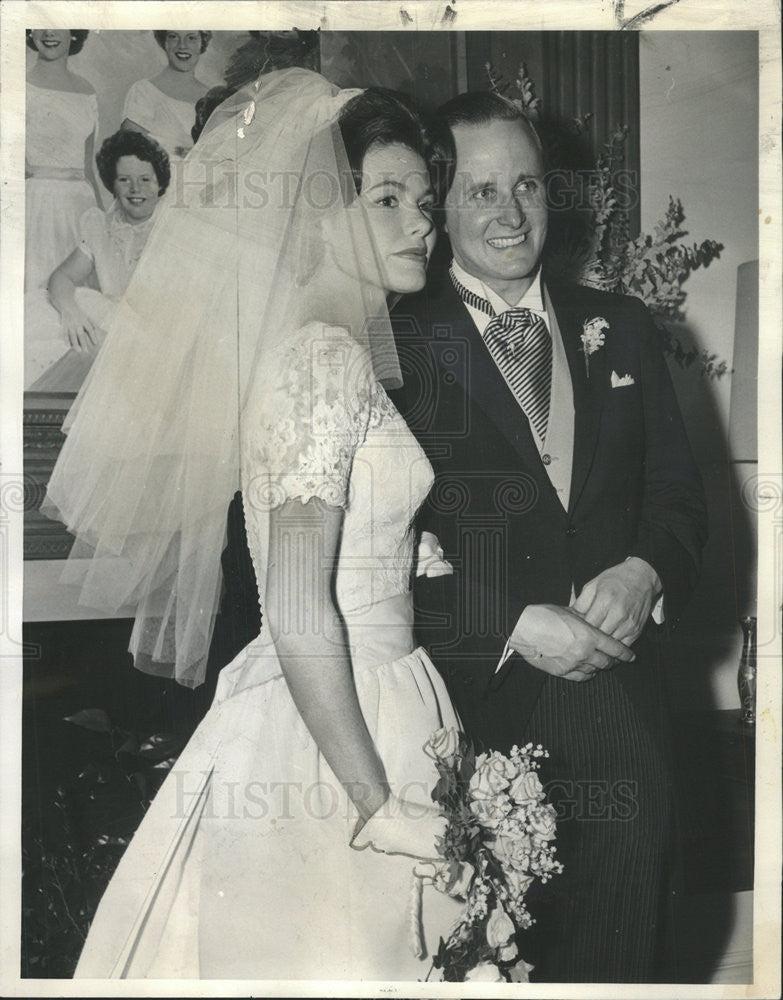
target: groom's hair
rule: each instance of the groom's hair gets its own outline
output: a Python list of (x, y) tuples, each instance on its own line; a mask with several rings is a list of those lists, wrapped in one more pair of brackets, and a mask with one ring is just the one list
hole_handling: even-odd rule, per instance
[(544, 150), (540, 137), (529, 117), (511, 101), (493, 91), (470, 91), (458, 95), (441, 105), (434, 114), (435, 168), (440, 176), (443, 193), (447, 193), (453, 182), (456, 165), (456, 156), (452, 130), (458, 126), (476, 126), (487, 125), (495, 121), (519, 121), (526, 128), (544, 157)]

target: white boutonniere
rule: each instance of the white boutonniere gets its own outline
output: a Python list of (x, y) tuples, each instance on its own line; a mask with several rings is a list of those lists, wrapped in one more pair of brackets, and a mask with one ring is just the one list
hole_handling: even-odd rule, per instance
[(581, 336), (582, 348), (585, 358), (585, 364), (587, 377), (589, 378), (589, 356), (604, 346), (605, 334), (603, 331), (609, 328), (609, 325), (605, 318), (599, 316), (585, 321), (583, 325), (583, 332)]

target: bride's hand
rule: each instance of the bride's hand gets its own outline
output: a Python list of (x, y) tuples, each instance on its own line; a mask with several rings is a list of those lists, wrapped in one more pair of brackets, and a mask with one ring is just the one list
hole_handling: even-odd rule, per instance
[(466, 897), (475, 873), (474, 867), (468, 862), (464, 862), (440, 860), (441, 861), (421, 861), (414, 868), (414, 873), (426, 883), (431, 884), (439, 891), (454, 898), (462, 898)]
[(383, 804), (354, 834), (350, 843), (354, 849), (363, 849), (369, 846), (376, 851), (392, 855), (404, 855), (421, 860), (442, 860), (436, 845), (437, 839), (444, 837), (448, 821), (434, 807), (399, 798), (391, 794)]

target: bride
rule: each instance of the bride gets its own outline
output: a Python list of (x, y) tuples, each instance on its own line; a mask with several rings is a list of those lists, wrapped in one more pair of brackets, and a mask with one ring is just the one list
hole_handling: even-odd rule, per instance
[(76, 972), (79, 977), (415, 980), (427, 976), (430, 956), (460, 914), (457, 902), (413, 874), (418, 859), (437, 859), (436, 839), (446, 829), (429, 796), (438, 774), (422, 747), (436, 728), (459, 725), (440, 678), (423, 649), (414, 647), (409, 583), (415, 548), (411, 522), (433, 483), (429, 462), (384, 390), (400, 381), (385, 298), (422, 288), (434, 240), (427, 132), (409, 103), (388, 91), (338, 91), (315, 72), (293, 68), (264, 75), (251, 99), (220, 110), (185, 163), (181, 192), (161, 214), (108, 339), (73, 409), (68, 437), (49, 487), (47, 506), (77, 537), (76, 555), (88, 554), (81, 599), (98, 607), (139, 604), (131, 644), (137, 665), (194, 686), (201, 681), (219, 589), (219, 561), (227, 503), (239, 487), (262, 607), (263, 630), (220, 674), (215, 702), (157, 794), (99, 906)]

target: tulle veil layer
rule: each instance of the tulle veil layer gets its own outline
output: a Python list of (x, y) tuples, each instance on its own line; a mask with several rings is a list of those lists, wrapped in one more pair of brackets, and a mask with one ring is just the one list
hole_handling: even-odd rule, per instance
[(228, 503), (252, 472), (240, 464), (243, 415), (249, 398), (275, 382), (274, 358), (280, 341), (313, 320), (343, 327), (367, 347), (381, 382), (399, 384), (399, 371), (376, 255), (336, 122), (341, 107), (359, 91), (339, 91), (318, 74), (299, 68), (271, 72), (217, 109), (168, 192), (144, 252), (98, 356), (65, 424), (66, 438), (41, 510), (65, 523), (76, 539), (62, 579), (80, 584), (80, 603), (109, 614), (131, 605), (136, 611), (131, 647), (137, 667), (196, 687), (203, 679), (221, 585), (220, 564)]

